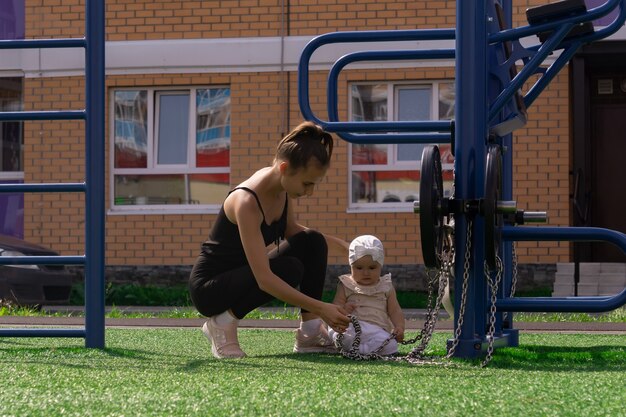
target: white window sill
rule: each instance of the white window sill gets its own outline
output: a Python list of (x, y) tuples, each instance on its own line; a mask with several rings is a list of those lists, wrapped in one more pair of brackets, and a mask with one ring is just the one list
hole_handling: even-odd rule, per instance
[(220, 207), (206, 207), (202, 208), (196, 207), (157, 208), (146, 206), (133, 206), (133, 209), (125, 208), (109, 208), (107, 211), (107, 215), (115, 216), (116, 215), (170, 215), (212, 214), (218, 214)]
[(362, 213), (413, 213), (413, 205), (405, 205), (407, 204), (399, 205), (387, 203), (382, 203), (385, 205), (379, 204), (373, 205), (370, 207), (348, 207), (346, 212), (351, 214)]

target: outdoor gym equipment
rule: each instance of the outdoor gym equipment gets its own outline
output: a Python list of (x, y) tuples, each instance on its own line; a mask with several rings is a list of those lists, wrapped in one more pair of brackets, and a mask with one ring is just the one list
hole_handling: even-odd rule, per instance
[(84, 38), (52, 39), (0, 40), (0, 49), (75, 48), (85, 48), (85, 110), (0, 112), (0, 121), (33, 120), (85, 120), (85, 183), (0, 184), (0, 193), (29, 192), (85, 192), (85, 254), (77, 256), (26, 256), (22, 257), (8, 256), (0, 257), (0, 264), (7, 265), (23, 264), (50, 265), (85, 265), (85, 327), (76, 329), (48, 328), (0, 329), (0, 337), (83, 337), (87, 348), (105, 348), (104, 291), (104, 167), (105, 143), (104, 104), (105, 100), (104, 83), (104, 44), (105, 40), (104, 31), (105, 8), (103, 0), (85, 0), (86, 32)]
[[(520, 225), (547, 221), (546, 212), (523, 212), (512, 199), (512, 132), (526, 124), (528, 108), (582, 45), (610, 36), (621, 27), (626, 19), (626, 0), (608, 0), (601, 6), (588, 10), (583, 0), (565, 0), (527, 10), (528, 25), (512, 29), (512, 0), (507, 0), (456, 1), (456, 29), (441, 29), (328, 33), (312, 39), (302, 52), (298, 70), (298, 89), (300, 109), (304, 117), (319, 124), (348, 142), (360, 144), (431, 144), (450, 143), (455, 157), (454, 197), (444, 198), (440, 155), (436, 144), (424, 148), (421, 163), (420, 200), (414, 203), (415, 212), (420, 214), (421, 243), (426, 267), (455, 278), (455, 337), (448, 342), (449, 355), (466, 358), (484, 356), (487, 363), (495, 347), (518, 346), (518, 331), (513, 328), (513, 312), (545, 311), (550, 312), (588, 312), (609, 311), (626, 304), (626, 289), (611, 297), (515, 298), (516, 265), (512, 241), (607, 241), (626, 251), (626, 234), (608, 229), (571, 227), (524, 227)], [(456, 108), (454, 121), (339, 122), (337, 88), (339, 72), (349, 63), (361, 61), (429, 60), (455, 58), (456, 70)], [(312, 112), (309, 101), (309, 62), (313, 52), (324, 45), (340, 43), (455, 40), (455, 49), (364, 51), (350, 53), (337, 60), (329, 71), (327, 90), (328, 120), (322, 120)], [(618, 14), (609, 26), (595, 30), (592, 22), (614, 11)], [(524, 95), (520, 90), (534, 75), (539, 75)], [(451, 239), (455, 240), (453, 246), (444, 244)], [(552, 63), (546, 60), (555, 53)]]

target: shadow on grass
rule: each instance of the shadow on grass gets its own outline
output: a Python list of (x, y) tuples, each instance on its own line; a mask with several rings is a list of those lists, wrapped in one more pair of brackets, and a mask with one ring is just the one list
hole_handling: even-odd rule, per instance
[(19, 341), (3, 341), (0, 345), (0, 364), (5, 363), (9, 364), (17, 361), (21, 363), (40, 364), (48, 364), (53, 363), (56, 365), (71, 368), (86, 368), (90, 369), (99, 368), (104, 368), (110, 366), (107, 359), (125, 359), (135, 361), (138, 366), (150, 365), (154, 358), (154, 354), (145, 350), (116, 348), (94, 349), (87, 348), (83, 346), (36, 346), (28, 345)]
[(499, 368), (540, 371), (556, 371), (595, 372), (599, 371), (606, 372), (626, 372), (626, 347), (605, 345), (588, 347), (550, 346), (526, 345), (521, 347), (497, 349), (492, 361), (488, 366), (492, 368)]
[[(588, 347), (526, 345), (522, 347), (497, 349), (487, 368), (513, 370), (555, 372), (617, 372), (622, 373), (626, 371), (626, 347), (605, 345)], [(369, 361), (354, 361), (337, 355), (323, 354), (293, 354), (273, 354), (257, 355), (242, 359), (219, 360), (212, 358), (189, 361), (179, 369), (184, 372), (199, 372), (208, 367), (218, 367), (222, 369), (261, 369), (265, 368), (275, 370), (279, 368), (286, 370), (292, 369), (301, 371), (303, 367), (342, 369), (359, 366), (359, 373), (375, 375), (391, 367), (442, 367), (448, 370), (456, 370), (480, 369), (481, 359), (468, 360), (456, 359), (449, 361), (441, 356), (434, 356), (432, 363), (414, 364), (402, 360), (398, 361), (375, 360)]]
[(209, 358), (189, 361), (178, 370), (191, 373), (202, 372), (211, 367), (223, 370), (267, 369), (274, 372), (278, 369), (286, 371), (291, 370), (301, 372), (307, 368), (318, 371), (328, 370), (328, 372), (333, 373), (346, 371), (348, 373), (353, 372), (356, 366), (361, 375), (379, 375), (387, 372), (390, 368), (420, 366), (426, 367), (449, 368), (461, 367), (462, 363), (455, 361), (446, 361), (443, 357), (435, 356), (433, 362), (415, 365), (403, 360), (380, 360), (360, 361), (350, 360), (339, 355), (327, 354), (305, 354), (288, 353), (284, 354), (267, 354), (250, 356), (243, 359), (221, 359)]

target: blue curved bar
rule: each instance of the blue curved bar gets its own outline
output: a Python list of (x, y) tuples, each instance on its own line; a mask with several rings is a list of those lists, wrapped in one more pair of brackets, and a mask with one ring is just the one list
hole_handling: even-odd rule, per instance
[[(626, 287), (623, 291), (613, 296), (583, 297), (532, 297), (499, 299), (496, 303), (497, 309), (501, 311), (528, 312), (602, 312), (614, 310), (626, 304)], [(614, 244), (626, 254), (626, 234), (611, 229), (588, 227), (512, 227), (508, 226), (502, 228), (502, 239), (511, 241), (600, 241)]]
[[(328, 76), (327, 95), (328, 114), (330, 122), (337, 122), (339, 118), (338, 113), (338, 78), (341, 71), (348, 64), (359, 61), (379, 61), (402, 60), (439, 59), (453, 59), (455, 55), (455, 49), (443, 49), (441, 50), (406, 50), (384, 51), (365, 51), (352, 53), (345, 55), (336, 61), (332, 67)], [(349, 133), (337, 133), (341, 138), (349, 142), (356, 143), (450, 143), (451, 134), (444, 135), (418, 134), (414, 133), (410, 134), (394, 135), (361, 135)]]
[(40, 183), (38, 184), (0, 184), (0, 193), (29, 192), (82, 192), (86, 191), (86, 183)]
[[(621, 28), (626, 20), (626, 0), (611, 0), (601, 6), (593, 9), (584, 14), (573, 17), (561, 19), (545, 24), (528, 26), (521, 28), (503, 31), (493, 34), (489, 38), (489, 42), (511, 40), (548, 30), (555, 29), (555, 32), (546, 43), (538, 47), (528, 48), (533, 50), (537, 49), (537, 54), (529, 61), (515, 78), (500, 94), (490, 108), (488, 120), (493, 120), (513, 96), (530, 77), (535, 74), (539, 67), (550, 54), (557, 48), (565, 49), (530, 89), (524, 97), (524, 104), (528, 108), (556, 75), (570, 60), (582, 44), (605, 38), (611, 35)], [(561, 42), (573, 26), (582, 22), (590, 21), (609, 13), (619, 5), (620, 13), (610, 25), (598, 31), (572, 40), (565, 43)], [(517, 31), (519, 37), (512, 37), (502, 35)], [(533, 30), (527, 34), (525, 30)]]
[(583, 298), (579, 297), (536, 297), (510, 298), (500, 299), (496, 301), (496, 307), (498, 311), (523, 312), (588, 312), (590, 313), (611, 311), (626, 305), (626, 288), (623, 291), (611, 297), (587, 297)]
[(611, 243), (619, 247), (622, 251), (626, 253), (626, 234), (614, 230), (594, 227), (516, 227), (506, 226), (502, 228), (502, 239), (512, 241), (594, 241), (601, 241)]
[[(341, 133), (337, 133), (337, 135), (349, 142), (356, 144), (418, 144), (447, 143), (451, 143), (451, 133), (412, 133), (408, 134), (404, 133), (367, 134)], [(322, 126), (327, 125), (327, 123), (323, 123)], [(329, 128), (328, 131), (334, 131)]]
[(25, 49), (48, 48), (83, 48), (86, 46), (86, 42), (85, 38), (62, 38), (60, 39), (33, 39), (11, 40), (0, 40), (0, 49)]
[(602, 5), (587, 11), (586, 13), (571, 17), (560, 19), (542, 24), (524, 26), (517, 28), (500, 31), (489, 35), (488, 39), (489, 43), (495, 43), (520, 39), (529, 36), (535, 35), (541, 32), (554, 30), (564, 24), (570, 24), (574, 25), (595, 20), (600, 18), (608, 14), (612, 11), (619, 5), (623, 8), (626, 4), (626, 0), (609, 0)]
[(626, 19), (626, 0), (622, 0), (620, 3), (620, 12), (616, 18), (611, 24), (596, 32), (576, 39), (584, 43), (588, 43), (591, 42), (608, 37), (619, 30), (623, 26)]
[(0, 337), (79, 337), (83, 338), (87, 335), (85, 329), (62, 329), (58, 328), (42, 329), (25, 328), (23, 329), (0, 329)]
[(85, 264), (86, 256), (0, 256), (0, 265), (80, 265)]
[(524, 97), (525, 107), (529, 107), (554, 77), (569, 61), (577, 51), (582, 44), (592, 42), (596, 40), (605, 38), (615, 33), (623, 26), (626, 19), (626, 0), (620, 4), (620, 12), (616, 18), (611, 24), (600, 30), (591, 34), (577, 38), (566, 44), (563, 51), (555, 61), (528, 91)]
[(309, 62), (314, 51), (325, 44), (340, 43), (383, 42), (395, 41), (430, 40), (455, 40), (455, 29), (430, 29), (428, 30), (412, 30), (370, 31), (360, 32), (350, 31), (329, 33), (315, 37), (308, 43), (302, 51), (298, 67), (298, 99), (301, 112), (305, 119), (312, 121), (320, 125), (326, 130), (333, 132), (384, 131), (391, 132), (404, 132), (449, 131), (451, 126), (435, 128), (424, 126), (424, 122), (370, 122), (366, 123), (345, 122), (350, 124), (334, 122), (325, 122), (316, 117), (311, 108), (309, 100)]
[(449, 132), (451, 129), (452, 121), (448, 120), (442, 121), (424, 121), (420, 122), (410, 121), (361, 122), (327, 122), (316, 119), (316, 123), (323, 127), (330, 132), (416, 132)]

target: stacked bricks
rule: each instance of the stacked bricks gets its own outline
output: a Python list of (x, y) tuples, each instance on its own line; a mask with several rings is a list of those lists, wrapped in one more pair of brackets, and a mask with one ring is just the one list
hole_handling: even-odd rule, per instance
[[(160, 1), (107, 0), (107, 41), (272, 36), (310, 36), (337, 30), (360, 30), (454, 28), (454, 1), (368, 1), (320, 0), (290, 1), (289, 17), (282, 1)], [(247, 72), (243, 73), (210, 73), (111, 75), (107, 76), (106, 133), (106, 205), (110, 208), (110, 152), (113, 145), (110, 129), (110, 95), (113, 88), (148, 87), (230, 86), (231, 91), (231, 185), (235, 186), (256, 170), (271, 163), (276, 145), (281, 136), (300, 122), (302, 117), (297, 104), (297, 73)], [(568, 74), (564, 69), (530, 108), (528, 124), (514, 134), (514, 198), (523, 210), (548, 212), (550, 225), (568, 225), (570, 220), (569, 196), (570, 136)], [(372, 233), (382, 238), (387, 250), (387, 263), (397, 265), (422, 263), (419, 233), (419, 217), (411, 213), (348, 213), (348, 143), (337, 138), (333, 161), (327, 177), (312, 197), (299, 200), (295, 211), (303, 224), (348, 240), (359, 234)], [(108, 215), (106, 219), (106, 264), (112, 265), (192, 265), (216, 217), (213, 212), (204, 214), (158, 214)], [(25, 122), (25, 182), (75, 182), (84, 180), (84, 123), (79, 121)], [(45, 243), (67, 256), (83, 252), (84, 245), (84, 197), (69, 193), (63, 196), (36, 194), (25, 198), (25, 238)], [(83, 1), (29, 1), (27, 5), (27, 37), (77, 37), (83, 34)], [(83, 77), (26, 78), (24, 100), (26, 110), (79, 109), (84, 107)], [(346, 121), (348, 84), (352, 82), (450, 80), (455, 77), (454, 66), (447, 67), (362, 70), (345, 70), (339, 79), (339, 110), (341, 119)], [(517, 245), (518, 263), (547, 263), (566, 262), (569, 258), (569, 244), (556, 242), (524, 242)], [(326, 112), (326, 72), (312, 71), (310, 77), (310, 93), (312, 110), (323, 118)], [(516, 23), (521, 24), (526, 5), (516, 3)], [(330, 264), (345, 264), (343, 256), (331, 253)]]

